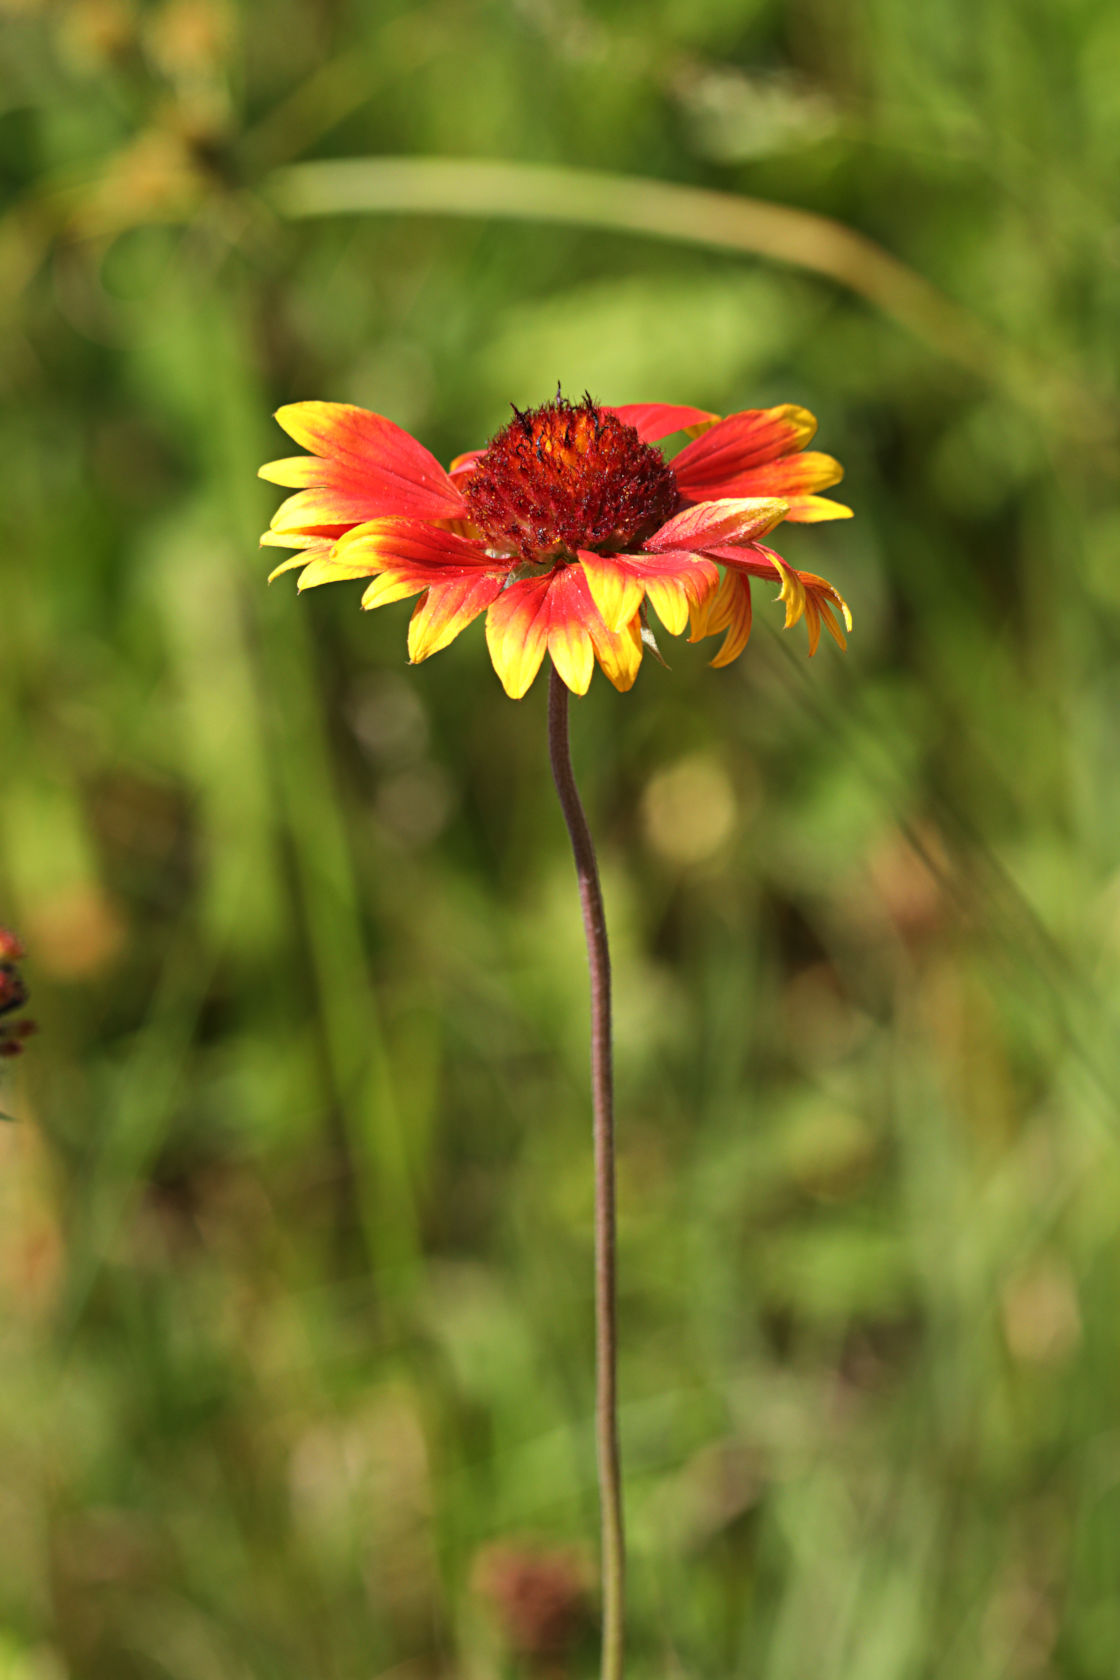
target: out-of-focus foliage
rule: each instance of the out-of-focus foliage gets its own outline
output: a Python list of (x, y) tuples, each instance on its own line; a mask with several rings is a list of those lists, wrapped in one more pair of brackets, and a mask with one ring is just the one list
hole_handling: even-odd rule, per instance
[[(846, 460), (853, 523), (790, 532), (782, 552), (837, 582), (856, 614), (849, 656), (782, 636), (761, 599), (748, 656), (719, 674), (681, 643), (621, 698), (599, 678), (575, 712), (576, 758), (601, 849), (617, 957), (624, 1439), (632, 1533), (633, 1672), (763, 1680), (1112, 1680), (1120, 1660), (1120, 1188), (1117, 360), (1120, 343), (1120, 20), (1109, 0), (648, 0), (219, 5), (216, 0), (7, 0), (0, 74), (0, 346), (3, 554), (0, 617), (0, 920), (20, 931), (41, 1034), (6, 1076), (0, 1137), (0, 1674), (7, 1680), (315, 1680), (594, 1671), (583, 1584), (594, 1531), (585, 980), (570, 859), (545, 764), (543, 689), (507, 702), (474, 631), (416, 671), (404, 666), (404, 605), (362, 618), (354, 591), (265, 590), (256, 539), (276, 499), (254, 468), (285, 449), (269, 410), (311, 396), (383, 410), (447, 458), (554, 389), (729, 409), (795, 400), (821, 415), (821, 446)], [(268, 187), (274, 170), (304, 159), (392, 154), (503, 159), (644, 175), (805, 208), (869, 237), (948, 297), (987, 355), (907, 333), (863, 282), (596, 228), (409, 215), (283, 220)], [(562, 1632), (517, 1633), (509, 1595), (526, 1579)]]

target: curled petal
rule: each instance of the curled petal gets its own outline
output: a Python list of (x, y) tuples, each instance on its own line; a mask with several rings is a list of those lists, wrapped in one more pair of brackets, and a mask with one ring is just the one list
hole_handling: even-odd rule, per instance
[(504, 579), (486, 573), (432, 586), (421, 596), (410, 621), (408, 635), (408, 651), (411, 663), (418, 663), (449, 645), (502, 591)]
[(461, 518), (466, 510), (457, 489), (434, 457), (408, 433), (384, 417), (347, 404), (308, 402), (288, 405), (276, 412), (279, 424), (312, 454), (270, 463), (261, 469), (261, 476), (297, 489), (272, 518), (272, 530), (294, 531), (325, 524), (351, 526), (378, 516), (399, 516), (432, 519)]
[(768, 552), (781, 578), (781, 586), (777, 600), (785, 603), (786, 613), (784, 628), (789, 629), (798, 622), (805, 613), (806, 601), (806, 593), (798, 573), (773, 551)]
[(766, 545), (759, 543), (743, 548), (726, 546), (714, 552), (730, 571), (776, 581), (780, 584), (778, 599), (786, 605), (785, 629), (795, 625), (802, 616), (806, 616), (811, 646), (810, 651), (814, 653), (819, 637), (819, 618), (842, 649), (846, 647), (846, 640), (833, 608), (837, 608), (847, 629), (851, 629), (851, 614), (845, 601), (830, 583), (814, 574), (798, 572)]
[[(829, 630), (841, 649), (845, 650), (847, 645), (845, 633), (841, 630), (827, 601), (822, 598), (815, 598), (815, 605)], [(850, 630), (850, 613), (845, 606), (848, 627)]]
[(814, 597), (806, 592), (805, 605), (805, 614), (809, 644), (809, 657), (813, 657), (819, 644), (820, 632), (820, 613), (818, 603)]
[[(838, 608), (848, 632), (852, 627), (852, 617), (847, 603), (834, 587), (825, 580), (813, 574), (800, 573), (800, 581), (806, 592), (806, 616), (813, 607), (842, 651), (847, 648), (846, 637), (832, 608)], [(815, 643), (810, 649), (811, 654), (815, 649)]]
[(690, 626), (689, 643), (697, 643), (708, 635), (714, 633), (713, 620), (716, 614), (717, 601), (721, 601), (723, 583), (725, 574), (721, 574), (720, 583), (714, 591), (690, 609), (689, 620)]
[(721, 419), (717, 414), (687, 406), (651, 403), (614, 406), (603, 411), (613, 414), (625, 424), (634, 428), (643, 442), (653, 443), (682, 430), (694, 437), (703, 434)]
[(705, 502), (683, 510), (660, 527), (643, 545), (649, 553), (687, 549), (708, 553), (715, 545), (753, 541), (773, 529), (786, 515), (789, 504), (778, 498), (728, 498)]
[(674, 458), (673, 467), (682, 494), (695, 501), (735, 494), (726, 487), (748, 470), (802, 450), (816, 432), (816, 419), (808, 410), (789, 404), (766, 410), (744, 411), (727, 417), (690, 444)]
[(742, 549), (726, 546), (717, 551), (721, 559), (733, 570), (778, 581), (780, 585), (777, 599), (786, 605), (785, 628), (789, 628), (801, 618), (805, 609), (805, 594), (801, 576), (780, 556), (766, 545), (756, 543)]
[(728, 568), (716, 592), (694, 616), (690, 641), (697, 641), (708, 635), (726, 631), (723, 643), (710, 664), (716, 668), (726, 666), (739, 656), (747, 644), (752, 627), (752, 604), (749, 576)]
[(782, 578), (782, 586), (778, 598), (786, 603), (786, 628), (792, 627), (804, 615), (808, 621), (811, 653), (815, 652), (820, 629), (814, 634), (814, 622), (818, 614), (841, 649), (846, 649), (846, 639), (832, 608), (838, 608), (847, 630), (851, 631), (852, 619), (847, 603), (831, 584), (819, 576), (790, 568), (775, 552), (759, 544), (760, 552), (774, 562)]

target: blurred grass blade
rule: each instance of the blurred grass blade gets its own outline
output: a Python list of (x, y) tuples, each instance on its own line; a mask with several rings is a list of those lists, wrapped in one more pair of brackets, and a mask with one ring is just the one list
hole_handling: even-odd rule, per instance
[(825, 276), (861, 295), (946, 356), (975, 370), (990, 367), (995, 353), (988, 328), (879, 246), (830, 217), (757, 199), (626, 175), (503, 161), (385, 157), (306, 162), (275, 171), (267, 183), (267, 196), (285, 216), (300, 217), (361, 213), (436, 214), (475, 217), (492, 216), (604, 228), (765, 257)]
[(486, 159), (370, 157), (306, 162), (278, 169), (265, 181), (265, 196), (283, 216), (294, 218), (356, 214), (395, 214), (491, 217), (600, 228), (767, 259), (828, 279), (865, 300), (943, 357), (993, 385), (1104, 460), (1120, 424), (1112, 396), (1072, 368), (1040, 360), (1035, 345), (1018, 345), (996, 324), (969, 311), (872, 240), (831, 217), (750, 197), (629, 175)]

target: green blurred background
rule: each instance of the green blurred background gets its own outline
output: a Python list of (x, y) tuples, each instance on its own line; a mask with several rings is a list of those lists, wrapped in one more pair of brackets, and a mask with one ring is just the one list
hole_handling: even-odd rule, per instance
[[(617, 976), (625, 1464), (632, 1545), (632, 1674), (754, 1680), (1107, 1680), (1120, 1667), (1120, 838), (1116, 357), (1120, 344), (1120, 19), (1112, 0), (519, 0), (221, 5), (219, 0), (6, 0), (0, 24), (0, 342), (4, 530), (0, 631), (0, 918), (22, 934), (40, 1035), (5, 1077), (0, 1134), (0, 1680), (467, 1680), (594, 1673), (590, 1187), (585, 980), (572, 867), (545, 760), (544, 682), (512, 704), (490, 670), (479, 626), (415, 671), (405, 666), (406, 605), (362, 617), (356, 584), (297, 598), (255, 546), (279, 495), (253, 475), (286, 445), (269, 412), (298, 398), (347, 399), (389, 414), (446, 460), (554, 390), (733, 409), (794, 400), (821, 416), (820, 446), (845, 460), (852, 523), (788, 531), (781, 552), (836, 582), (856, 616), (849, 655), (782, 630), (761, 589), (748, 655), (722, 673), (682, 642), (621, 697), (599, 675), (574, 712), (575, 760), (602, 852)], [(529, 175), (432, 174), (426, 214), (395, 211), (383, 156), (506, 161)], [(348, 183), (366, 209), (332, 215), (332, 175), (283, 170), (337, 157), (369, 160)], [(678, 185), (665, 203), (597, 171)], [(451, 213), (476, 177), (484, 214)], [(752, 199), (805, 213), (777, 224)]]

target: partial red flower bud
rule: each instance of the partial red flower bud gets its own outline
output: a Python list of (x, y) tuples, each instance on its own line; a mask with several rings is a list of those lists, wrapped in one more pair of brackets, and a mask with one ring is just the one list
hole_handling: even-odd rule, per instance
[(587, 1629), (591, 1622), (586, 1573), (579, 1557), (571, 1551), (524, 1544), (500, 1544), (485, 1548), (477, 1559), (474, 1575), (475, 1590), (490, 1603), (507, 1644), (515, 1653), (529, 1659), (554, 1659), (568, 1651)]
[(0, 928), (0, 1057), (9, 1058), (21, 1053), (24, 1040), (36, 1030), (34, 1023), (27, 1020), (13, 1020), (9, 1018), (27, 1003), (28, 992), (16, 964), (24, 955), (23, 947), (15, 935), (5, 928)]

